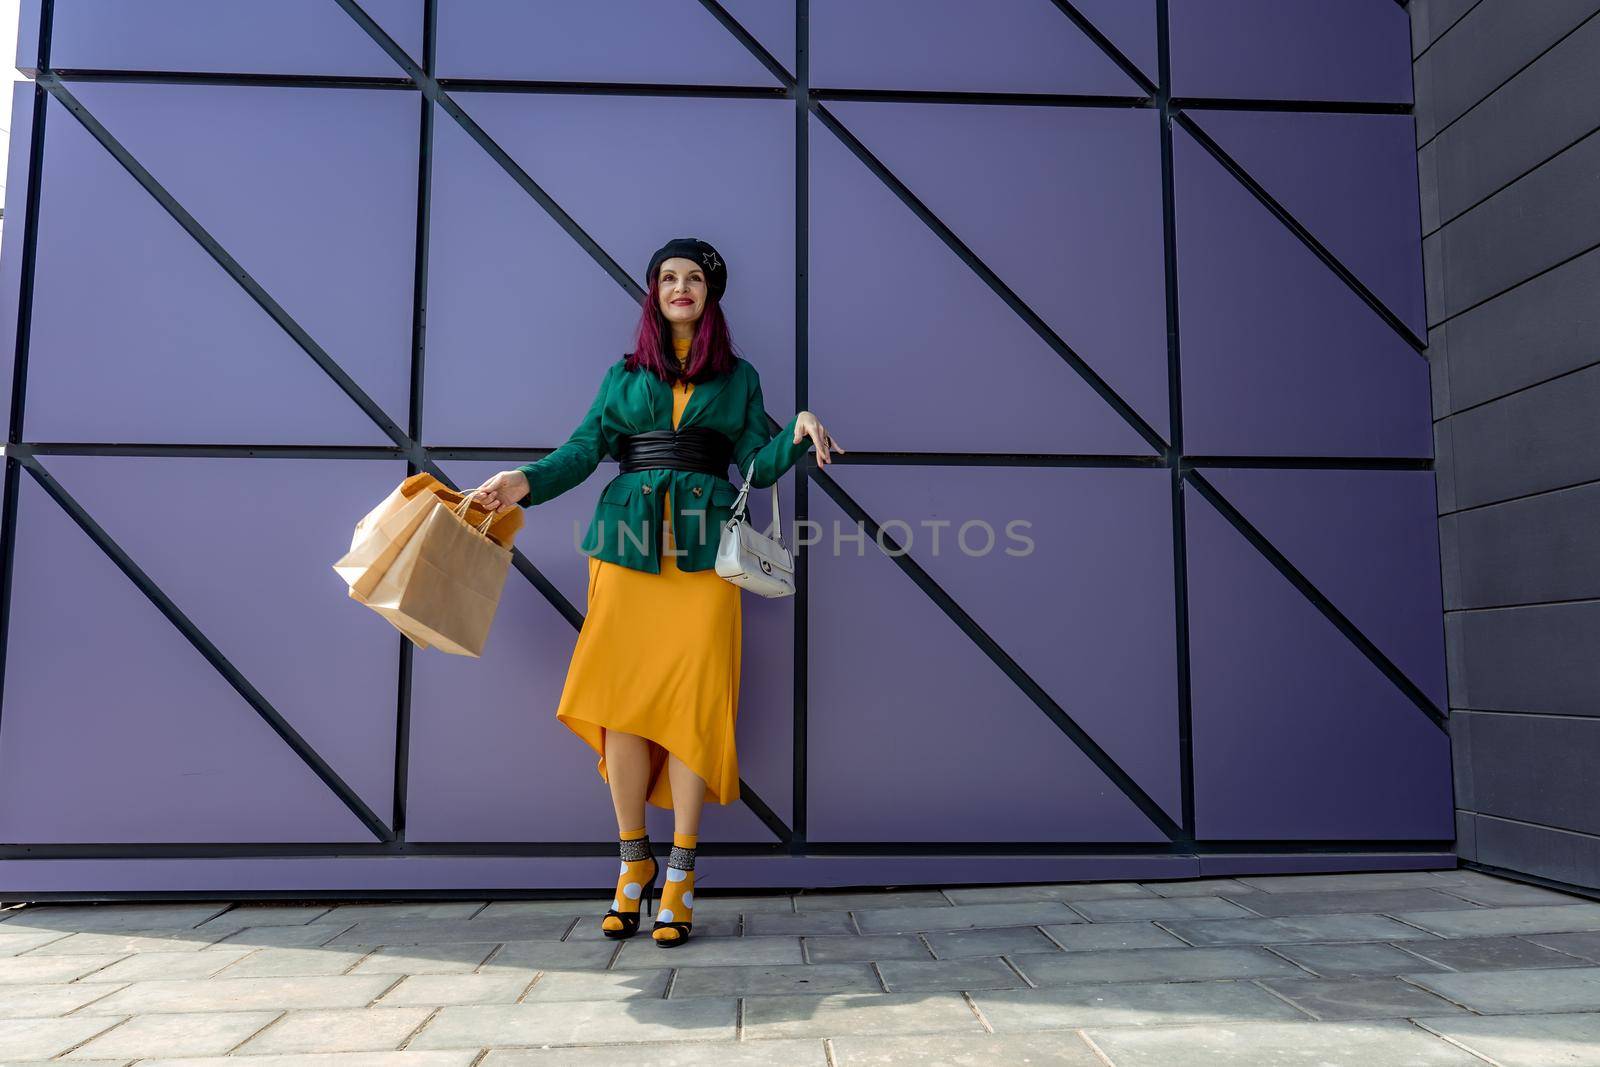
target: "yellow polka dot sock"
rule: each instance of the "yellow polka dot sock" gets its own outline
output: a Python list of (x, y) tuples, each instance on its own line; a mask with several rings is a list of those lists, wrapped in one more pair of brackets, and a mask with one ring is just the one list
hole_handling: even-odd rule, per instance
[[(656, 915), (657, 924), (672, 922), (692, 923), (694, 896), (694, 869), (698, 835), (674, 833), (673, 844), (667, 868), (667, 877), (663, 887), (660, 906)], [(651, 935), (659, 942), (676, 942), (686, 937), (687, 933), (672, 928), (658, 926)]]
[[(654, 881), (658, 863), (652, 856), (646, 827), (619, 832), (621, 866), (612, 908), (618, 912), (635, 913), (639, 911), (643, 894)], [(627, 927), (622, 919), (607, 915), (602, 922), (602, 929), (610, 931), (621, 931)]]

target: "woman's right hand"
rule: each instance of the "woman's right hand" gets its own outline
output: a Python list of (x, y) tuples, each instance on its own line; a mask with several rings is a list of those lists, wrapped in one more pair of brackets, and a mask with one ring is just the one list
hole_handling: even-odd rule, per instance
[(514, 506), (528, 494), (529, 486), (525, 473), (519, 470), (511, 470), (497, 473), (477, 488), (467, 493), (475, 502), (496, 514)]

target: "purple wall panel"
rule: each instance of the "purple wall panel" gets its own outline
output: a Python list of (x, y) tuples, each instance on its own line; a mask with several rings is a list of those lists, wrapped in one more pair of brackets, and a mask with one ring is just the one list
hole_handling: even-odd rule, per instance
[[(1075, 370), (1029, 328), (818, 121), (812, 119), (810, 156), (810, 385), (813, 404), (846, 448), (881, 450), (1149, 454), (1148, 446)], [(883, 419), (881, 397), (892, 396), (900, 409), (951, 413), (947, 419)]]
[(1186, 489), (1193, 733), (1197, 832), (1203, 839), (1447, 839), (1453, 836), (1449, 737), (1412, 704), (1197, 493)]
[(1447, 704), (1437, 503), (1434, 475), (1429, 471), (1205, 469), (1203, 475), (1417, 685), (1441, 708)]
[[(392, 818), (398, 634), (385, 620), (350, 599), (332, 565), (348, 548), (355, 523), (405, 476), (404, 465), (361, 461), (49, 456), (45, 466), (383, 820)], [(198, 509), (155, 505), (175, 497), (205, 502)]]
[(1178, 279), (1186, 451), (1200, 455), (1432, 456), (1428, 364), (1186, 133), (1174, 129)]
[(29, 476), (22, 482), (0, 758), (0, 841), (11, 843), (218, 842), (371, 842), (361, 823)]
[[(774, 57), (792, 77), (795, 70), (795, 52), (796, 13), (794, 0), (723, 0), (722, 7)], [(682, 74), (675, 74), (673, 80), (681, 80)]]
[(777, 85), (777, 81), (743, 45), (700, 4), (664, 4), (650, 0), (607, 0), (603, 2), (530, 4), (523, 0), (459, 0), (441, 5), (439, 17), (438, 74), (443, 77), (699, 84)]
[(1000, 107), (991, 105), (832, 103), (829, 110), (924, 204), (1163, 436), (1167, 434), (1167, 364), (1164, 315), (1159, 127), (1155, 111)]
[(1409, 103), (1412, 99), (1409, 15), (1404, 7), (1390, 0), (1339, 0), (1335, 2), (1285, 3), (1280, 0), (1169, 0), (1174, 95), (1268, 99), (1382, 101)]
[(1076, 0), (1075, 6), (1103, 35), (1153, 83), (1159, 79), (1159, 58), (1157, 46), (1156, 0)]
[(869, 540), (859, 556), (849, 540), (834, 551), (834, 529), (844, 538), (855, 526), (822, 492), (812, 492), (811, 518), (822, 524), (826, 539), (809, 553), (808, 754), (809, 838), (813, 841), (1163, 841), (1145, 817), (1019, 689)]
[(5, 213), (9, 222), (0, 238), (0, 424), (9, 425), (22, 264), (27, 192), (31, 159), (34, 90), (19, 83), (14, 92), (11, 109)]
[[(29, 440), (364, 444), (388, 442), (379, 430), (309, 357), (126, 172), (66, 110), (52, 100), (48, 116), (26, 423)], [(93, 315), (83, 313), (92, 294)]]
[(73, 87), (76, 96), (315, 339), (396, 422), (404, 424), (408, 402), (417, 182), (418, 104), (411, 94), (386, 91), (210, 86), (88, 84)]
[(1381, 115), (1224, 111), (1192, 111), (1188, 114), (1238, 163), (1421, 338), (1426, 336), (1415, 125), (1411, 115)]
[[(402, 71), (358, 25), (331, 0), (272, 0), (271, 4), (217, 2), (209, 0), (55, 0), (51, 63), (58, 68), (88, 68), (398, 76)], [(420, 54), (422, 0), (362, 0), (363, 7), (414, 55)], [(19, 41), (19, 54), (31, 61), (36, 40)]]
[[(1173, 609), (1171, 482), (1166, 470), (996, 467), (895, 467), (873, 465), (838, 469), (836, 480), (984, 630), (1176, 820), (1181, 818)], [(832, 546), (831, 526), (818, 550)]]
[(810, 6), (811, 84), (820, 87), (1138, 95), (1138, 87), (1053, 4), (1028, 0), (992, 0), (980, 6), (953, 0), (920, 0), (913, 13), (895, 0), (813, 0)]

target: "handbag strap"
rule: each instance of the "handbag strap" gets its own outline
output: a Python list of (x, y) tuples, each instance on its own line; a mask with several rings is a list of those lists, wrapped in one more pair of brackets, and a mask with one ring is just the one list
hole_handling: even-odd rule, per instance
[[(751, 487), (750, 480), (753, 474), (754, 460), (752, 460), (734, 506), (734, 514), (736, 518), (743, 514), (746, 510), (746, 503), (748, 492)], [(781, 545), (783, 541), (779, 495), (776, 482), (771, 487), (773, 520), (776, 531), (774, 540)]]

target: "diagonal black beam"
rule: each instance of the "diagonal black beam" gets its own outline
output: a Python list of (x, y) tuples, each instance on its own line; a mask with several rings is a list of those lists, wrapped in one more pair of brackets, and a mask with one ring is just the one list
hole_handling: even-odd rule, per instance
[(1157, 88), (1137, 65), (1132, 62), (1104, 33), (1079, 11), (1070, 0), (1053, 0), (1055, 6), (1117, 66), (1128, 77), (1150, 97), (1155, 97)]
[(1324, 616), (1439, 729), (1448, 731), (1448, 716), (1368, 638), (1275, 546), (1196, 469), (1190, 468), (1184, 472), (1184, 478)]
[(1189, 114), (1177, 113), (1172, 118), (1191, 136), (1333, 273), (1384, 322), (1389, 326), (1420, 356), (1425, 358), (1426, 342), (1420, 338), (1369, 288), (1235, 160)]
[(391, 831), (356, 792), (305, 739), (226, 656), (59, 482), (52, 476), (25, 445), (9, 445), (7, 451), (8, 459), (14, 457), (49, 495), (211, 665), (380, 842), (394, 840)]
[(810, 110), (877, 177), (1042, 340), (1066, 362), (1156, 452), (1166, 454), (1169, 450), (1168, 443), (1063, 339), (1030, 307), (971, 249), (838, 119), (821, 104), (813, 101)]
[(979, 623), (912, 558), (911, 554), (883, 532), (881, 526), (829, 475), (818, 469), (807, 474), (852, 519), (861, 524), (874, 541), (907, 576), (995, 664), (1161, 832), (1173, 842), (1186, 839), (1182, 829), (1138, 783), (1032, 678)]

